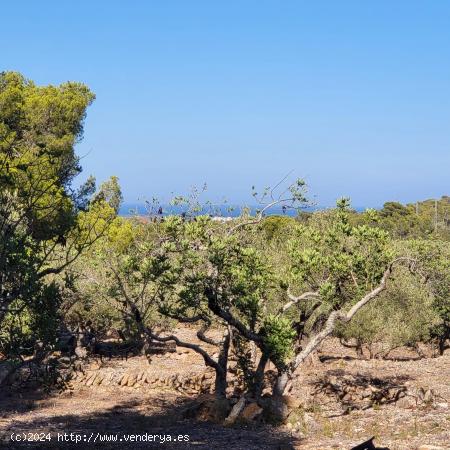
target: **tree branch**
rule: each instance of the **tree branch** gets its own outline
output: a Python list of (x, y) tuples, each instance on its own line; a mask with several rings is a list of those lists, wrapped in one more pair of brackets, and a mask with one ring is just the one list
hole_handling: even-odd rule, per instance
[(302, 300), (316, 299), (320, 299), (320, 295), (316, 292), (311, 291), (307, 292), (304, 293), (297, 297), (290, 293), (289, 289), (288, 288), (287, 294), (290, 301), (283, 306), (280, 310), (279, 312), (282, 313), (286, 311), (291, 307), (299, 302), (304, 301)]
[(262, 337), (248, 329), (243, 323), (236, 318), (228, 311), (221, 308), (218, 303), (216, 296), (214, 292), (211, 288), (205, 288), (205, 295), (208, 301), (208, 306), (211, 311), (230, 325), (235, 328), (246, 338), (250, 340), (258, 343), (263, 341)]
[(312, 338), (305, 347), (295, 358), (291, 365), (291, 373), (324, 341), (335, 329), (337, 321), (349, 322), (359, 310), (385, 290), (387, 286), (387, 281), (391, 274), (395, 265), (401, 262), (409, 262), (411, 270), (416, 262), (415, 260), (407, 257), (400, 257), (391, 262), (382, 277), (378, 286), (367, 294), (360, 300), (346, 313), (341, 310), (332, 312), (328, 318), (323, 329)]
[(200, 354), (203, 358), (207, 366), (211, 367), (220, 372), (224, 372), (223, 371), (222, 367), (203, 349), (198, 345), (185, 342), (180, 340), (177, 336), (173, 335), (165, 336), (166, 337), (159, 336), (154, 334), (148, 330), (147, 332), (150, 337), (155, 340), (161, 342), (167, 342), (171, 341), (175, 342), (177, 346), (191, 349)]
[(206, 331), (210, 328), (211, 323), (204, 323), (202, 327), (198, 330), (196, 334), (198, 339), (205, 343), (215, 346), (219, 346), (223, 343), (221, 340), (217, 340), (210, 338), (205, 335)]
[(233, 227), (228, 231), (228, 235), (232, 234), (239, 229), (246, 226), (253, 225), (257, 224), (261, 222), (264, 216), (265, 211), (276, 205), (294, 199), (279, 199), (281, 200), (276, 200), (271, 202), (264, 207), (263, 206), (262, 210), (257, 213), (254, 219), (244, 222), (238, 224)]

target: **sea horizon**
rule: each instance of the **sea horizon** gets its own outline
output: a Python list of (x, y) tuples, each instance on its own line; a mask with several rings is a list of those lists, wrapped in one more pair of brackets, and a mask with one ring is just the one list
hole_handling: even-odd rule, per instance
[[(187, 214), (198, 215), (209, 215), (213, 217), (235, 218), (240, 216), (246, 209), (252, 217), (265, 206), (238, 204), (203, 205), (193, 209), (187, 205), (158, 204), (157, 205), (134, 202), (124, 202), (119, 209), (119, 216), (124, 217), (156, 215), (166, 216)], [(332, 206), (322, 206), (318, 205), (301, 208), (283, 208), (282, 206), (276, 205), (266, 210), (264, 214), (267, 216), (282, 216), (295, 217), (299, 211), (311, 212), (326, 210), (334, 207)], [(370, 207), (355, 206), (351, 208), (358, 212), (362, 212)], [(372, 209), (379, 209), (378, 206)]]

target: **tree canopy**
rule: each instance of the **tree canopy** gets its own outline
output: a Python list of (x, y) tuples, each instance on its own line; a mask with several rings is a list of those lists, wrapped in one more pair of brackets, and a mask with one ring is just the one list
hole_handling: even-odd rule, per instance
[[(6, 318), (11, 324), (16, 313), (26, 310), (33, 316), (33, 311), (56, 310), (58, 299), (58, 289), (49, 276), (59, 273), (78, 257), (80, 253), (106, 231), (117, 212), (117, 203), (121, 197), (117, 179), (111, 179), (95, 196), (95, 181), (92, 177), (76, 191), (72, 186), (72, 181), (81, 171), (79, 159), (75, 153), (75, 144), (81, 140), (86, 110), (95, 97), (86, 86), (80, 83), (68, 82), (58, 86), (37, 86), (17, 72), (1, 72), (0, 80), (0, 328)], [(50, 302), (54, 306), (43, 308), (42, 302)]]

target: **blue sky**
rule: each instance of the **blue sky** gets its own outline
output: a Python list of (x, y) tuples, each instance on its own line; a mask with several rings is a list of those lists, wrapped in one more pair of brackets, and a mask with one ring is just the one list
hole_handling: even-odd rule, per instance
[(233, 202), (249, 202), (251, 185), (264, 186), (276, 183), (287, 171), (306, 179), (318, 204), (329, 205), (342, 195), (350, 196), (357, 206), (380, 206), (385, 200), (411, 201), (450, 194), (450, 2), (444, 0), (422, 1), (263, 1), (51, 1), (2, 2), (0, 36), (0, 70), (18, 70), (41, 85), (71, 80), (84, 81), (98, 96), (88, 113), (83, 141), (77, 149), (83, 155), (84, 177), (91, 173), (100, 181), (113, 174), (120, 178), (126, 200), (130, 202), (155, 196), (167, 201), (171, 192), (186, 193), (192, 185), (208, 184), (208, 198), (217, 201), (224, 197)]

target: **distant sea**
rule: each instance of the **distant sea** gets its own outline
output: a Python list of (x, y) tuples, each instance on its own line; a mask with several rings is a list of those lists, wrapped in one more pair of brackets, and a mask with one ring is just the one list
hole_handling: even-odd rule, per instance
[[(144, 203), (124, 203), (119, 210), (119, 215), (124, 217), (153, 215), (158, 213), (163, 216), (187, 214), (189, 211), (187, 207), (183, 205), (159, 205), (151, 208)], [(237, 217), (241, 215), (244, 210), (248, 210), (249, 214), (253, 216), (262, 208), (258, 206), (230, 205), (214, 205), (212, 206), (204, 206), (201, 210), (195, 211), (194, 215), (208, 215), (222, 217)], [(279, 206), (275, 206), (265, 211), (265, 215), (284, 215), (294, 217), (298, 214), (298, 210), (289, 208), (285, 209)], [(304, 211), (310, 212), (328, 209), (328, 207), (315, 206), (300, 209)], [(361, 212), (365, 210), (365, 207), (353, 207), (356, 211)]]

